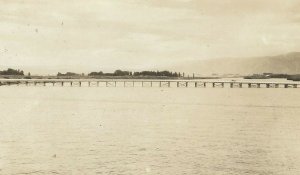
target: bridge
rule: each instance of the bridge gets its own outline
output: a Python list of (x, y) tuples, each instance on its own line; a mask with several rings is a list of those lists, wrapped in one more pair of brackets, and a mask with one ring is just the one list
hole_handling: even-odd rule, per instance
[(123, 79), (117, 80), (107, 79), (103, 80), (97, 79), (0, 79), (0, 86), (59, 86), (64, 87), (62, 86), (77, 87), (163, 87), (192, 88), (190, 87), (197, 88), (300, 88), (300, 83), (288, 82), (257, 82), (247, 81), (249, 82), (243, 81), (222, 81), (214, 80), (216, 81), (208, 80), (207, 81), (201, 80), (156, 80), (144, 80), (146, 79), (141, 80)]

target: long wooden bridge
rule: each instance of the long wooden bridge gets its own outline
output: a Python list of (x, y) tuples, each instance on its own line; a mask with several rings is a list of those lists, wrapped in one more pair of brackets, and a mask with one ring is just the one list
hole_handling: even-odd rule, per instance
[(59, 86), (64, 87), (62, 86), (77, 87), (170, 87), (187, 88), (191, 87), (198, 88), (255, 88), (300, 88), (300, 83), (290, 82), (256, 82), (248, 81), (250, 82), (242, 81), (219, 81), (217, 80), (213, 81), (209, 80), (205, 81), (191, 80), (133, 80), (129, 79), (123, 80), (116, 80), (108, 79), (104, 80), (94, 79), (37, 79), (0, 79), (0, 86)]

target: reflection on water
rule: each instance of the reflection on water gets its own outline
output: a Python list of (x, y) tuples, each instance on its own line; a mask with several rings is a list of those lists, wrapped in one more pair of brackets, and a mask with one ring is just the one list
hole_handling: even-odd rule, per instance
[(0, 174), (171, 174), (181, 174), (234, 175), (249, 174), (253, 175), (274, 174), (300, 174), (300, 168), (300, 94), (298, 89), (225, 89), (129, 88), (107, 88), (33, 87), (0, 87)]

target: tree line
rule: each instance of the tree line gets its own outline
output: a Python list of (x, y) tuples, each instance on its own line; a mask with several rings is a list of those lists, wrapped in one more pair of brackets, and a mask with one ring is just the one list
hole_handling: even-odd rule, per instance
[[(180, 77), (184, 76), (184, 73), (167, 71), (166, 70), (164, 71), (137, 71), (133, 72), (129, 71), (116, 70), (112, 73), (105, 73), (101, 71), (97, 72), (92, 72), (87, 75), (90, 76), (139, 76), (166, 77)], [(17, 75), (24, 76), (24, 71), (22, 70), (17, 69), (17, 70), (9, 68), (6, 70), (0, 71), (0, 75)], [(61, 73), (59, 72), (58, 71), (57, 76), (66, 76), (70, 77), (75, 76), (85, 76), (85, 74), (80, 74), (71, 72)], [(31, 76), (29, 72), (27, 76)]]
[(137, 72), (139, 71), (134, 72), (128, 71), (117, 70), (113, 72), (115, 73), (103, 73), (102, 71), (96, 72), (92, 72), (87, 75), (90, 76), (149, 76), (166, 77), (179, 77), (184, 76), (184, 73), (167, 71), (145, 71)]

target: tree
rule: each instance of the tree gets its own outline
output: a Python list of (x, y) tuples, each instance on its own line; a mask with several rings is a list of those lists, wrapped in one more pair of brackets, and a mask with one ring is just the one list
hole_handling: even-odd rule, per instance
[(24, 75), (24, 71), (20, 70), (16, 70), (9, 68), (8, 69), (4, 71), (0, 71), (0, 74), (3, 75)]
[(89, 76), (99, 76), (103, 75), (103, 72), (101, 71), (99, 72), (92, 72), (87, 75)]
[(115, 76), (126, 76), (130, 75), (130, 72), (128, 71), (116, 70), (114, 73)]

